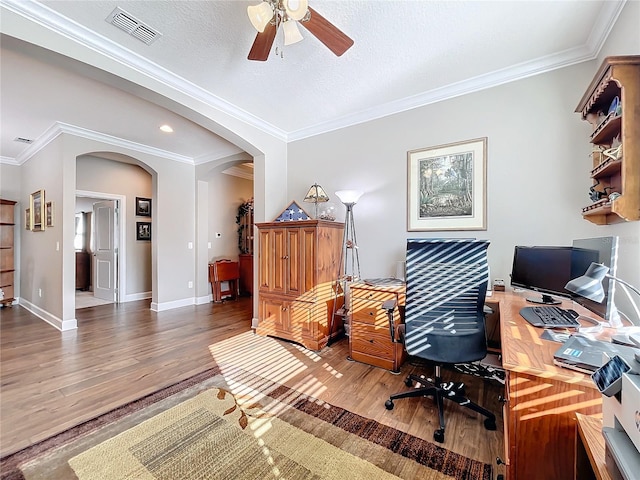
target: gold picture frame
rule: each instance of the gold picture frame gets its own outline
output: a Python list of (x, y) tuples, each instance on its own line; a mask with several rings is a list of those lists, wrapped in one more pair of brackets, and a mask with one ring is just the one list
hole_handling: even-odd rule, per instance
[(486, 177), (487, 137), (408, 151), (407, 231), (443, 231), (486, 230)]
[(45, 207), (45, 191), (42, 189), (31, 194), (30, 199), (30, 211), (31, 209), (30, 222), (32, 231), (44, 231), (45, 229), (46, 214)]

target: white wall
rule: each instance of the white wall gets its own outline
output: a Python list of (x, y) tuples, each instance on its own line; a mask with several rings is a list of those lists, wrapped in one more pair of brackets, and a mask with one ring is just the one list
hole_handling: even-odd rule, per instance
[[(237, 260), (240, 252), (238, 246), (238, 237), (236, 219), (239, 206), (253, 197), (253, 181), (225, 174), (219, 173), (209, 180), (209, 194), (208, 198), (209, 208), (209, 237), (212, 247), (209, 251), (209, 261), (214, 261), (223, 258)], [(222, 235), (218, 238), (217, 233)]]
[(152, 198), (152, 187), (151, 175), (139, 166), (102, 158), (92, 155), (83, 155), (77, 159), (76, 174), (76, 186), (78, 190), (122, 195), (126, 197), (125, 206), (126, 210), (125, 214), (126, 224), (120, 226), (126, 233), (126, 239), (124, 265), (126, 276), (126, 290), (121, 292), (121, 300), (125, 300), (128, 295), (139, 299), (141, 293), (150, 298), (152, 289), (151, 242), (136, 240), (136, 222), (151, 222), (153, 232), (155, 205), (152, 199), (152, 217), (135, 217), (136, 197)]
[[(615, 235), (620, 237), (619, 275), (635, 285), (640, 285), (640, 261), (638, 255), (639, 222), (600, 227), (582, 219), (581, 208), (591, 202), (588, 198), (590, 160), (589, 127), (574, 110), (599, 65), (599, 60), (573, 66), (363, 124), (291, 143), (288, 148), (288, 190), (299, 203), (311, 183), (318, 181), (330, 195), (338, 189), (359, 189), (366, 192), (354, 209), (362, 277), (393, 276), (396, 271), (396, 261), (403, 260), (406, 238), (447, 236), (485, 238), (490, 240), (489, 257), (492, 277), (505, 279), (508, 286), (514, 245), (570, 245), (575, 238)], [(407, 151), (470, 139), (488, 137), (487, 231), (429, 232), (408, 232), (406, 216), (407, 180)], [(627, 7), (615, 31), (616, 49), (627, 52), (631, 36), (636, 40), (631, 49), (637, 50), (636, 23), (630, 21)]]

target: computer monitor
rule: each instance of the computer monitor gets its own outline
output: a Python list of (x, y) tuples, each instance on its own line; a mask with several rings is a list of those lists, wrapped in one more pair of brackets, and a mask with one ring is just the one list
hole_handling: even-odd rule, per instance
[[(613, 236), (595, 238), (579, 239), (573, 241), (573, 255), (571, 267), (571, 279), (575, 278), (584, 274), (589, 266), (592, 262), (603, 264), (609, 267), (609, 272), (612, 276), (616, 276), (617, 262), (618, 237)], [(605, 297), (601, 304), (580, 296), (574, 296), (572, 299), (586, 308), (609, 321), (618, 319), (618, 313), (614, 305), (615, 283), (606, 278), (603, 281), (603, 288), (605, 293)]]
[(571, 295), (564, 287), (571, 278), (572, 252), (572, 247), (550, 246), (515, 246), (511, 278), (511, 286), (541, 292), (541, 297), (527, 297), (527, 301), (545, 304), (560, 304), (558, 300), (551, 295), (567, 297)]

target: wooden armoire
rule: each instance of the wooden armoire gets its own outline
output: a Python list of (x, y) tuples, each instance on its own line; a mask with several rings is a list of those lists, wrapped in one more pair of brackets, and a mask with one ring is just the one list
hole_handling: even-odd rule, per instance
[[(343, 296), (335, 294), (334, 287), (342, 271), (340, 259), (344, 227), (344, 223), (322, 220), (303, 220), (299, 221), (261, 223), (256, 225), (258, 229), (259, 281), (258, 285), (259, 307), (257, 333), (285, 339), (299, 343), (312, 350), (320, 350), (326, 345), (330, 337), (331, 316), (342, 306)], [(342, 318), (335, 315), (331, 336), (338, 336), (342, 331)]]

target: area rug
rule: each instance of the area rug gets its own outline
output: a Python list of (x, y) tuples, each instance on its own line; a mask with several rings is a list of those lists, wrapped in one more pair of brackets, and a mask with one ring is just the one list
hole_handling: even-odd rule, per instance
[(215, 368), (124, 406), (1, 460), (2, 480), (71, 479), (87, 480), (132, 479), (231, 479), (244, 480), (267, 479), (365, 479), (488, 480), (492, 478), (491, 466), (465, 457), (421, 439), (306, 395), (246, 371), (224, 369), (225, 375)]

